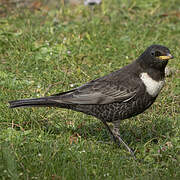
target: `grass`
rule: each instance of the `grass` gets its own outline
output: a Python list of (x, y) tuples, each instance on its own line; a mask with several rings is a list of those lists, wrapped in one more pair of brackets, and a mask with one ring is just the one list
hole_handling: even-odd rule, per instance
[[(180, 19), (180, 0), (164, 1), (150, 0), (146, 1), (110, 0), (104, 0), (102, 4), (94, 9), (81, 5), (73, 6), (69, 4), (58, 8), (44, 7), (40, 10), (18, 10), (11, 12), (0, 18), (0, 149), (0, 179), (109, 179), (180, 179), (180, 128), (179, 101), (180, 89), (179, 71)], [(44, 96), (68, 90), (79, 86), (88, 81), (112, 72), (129, 63), (136, 58), (151, 44), (161, 44), (169, 47), (176, 59), (169, 62), (168, 66), (173, 69), (173, 74), (166, 78), (166, 84), (154, 105), (144, 113), (136, 117), (122, 122), (120, 129), (123, 138), (136, 152), (137, 161), (134, 161), (123, 147), (119, 148), (112, 142), (108, 133), (100, 121), (90, 116), (68, 110), (52, 108), (38, 108), (8, 109), (8, 100)], [(101, 140), (108, 143), (100, 143)]]

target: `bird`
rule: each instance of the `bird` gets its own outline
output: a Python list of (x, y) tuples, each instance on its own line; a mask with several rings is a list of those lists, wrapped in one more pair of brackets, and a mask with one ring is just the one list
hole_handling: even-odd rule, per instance
[(101, 0), (84, 0), (84, 4), (85, 6), (90, 5), (91, 6), (95, 5), (99, 5), (101, 2)]
[[(87, 114), (95, 117), (101, 121), (105, 126), (108, 130), (113, 139), (118, 145), (123, 144), (133, 157), (135, 157), (133, 150), (127, 145), (121, 137), (120, 132), (120, 122), (123, 120), (128, 119), (142, 113), (152, 105), (163, 87), (165, 83), (165, 68), (169, 60), (174, 58), (171, 54), (170, 50), (167, 47), (160, 45), (155, 44), (150, 46), (135, 60), (131, 63), (109, 74), (86, 83), (81, 86), (65, 92), (60, 92), (60, 93), (45, 97), (10, 101), (9, 100), (10, 108), (34, 106), (37, 107), (57, 107), (62, 108), (69, 109)], [(110, 128), (109, 123), (113, 123), (113, 128)]]

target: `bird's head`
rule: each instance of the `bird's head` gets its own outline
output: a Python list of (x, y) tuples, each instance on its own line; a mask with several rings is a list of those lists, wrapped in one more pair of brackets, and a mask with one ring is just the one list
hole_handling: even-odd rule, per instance
[(141, 55), (139, 59), (141, 63), (144, 66), (148, 68), (155, 68), (160, 70), (164, 70), (167, 64), (169, 59), (173, 59), (174, 58), (171, 54), (169, 49), (167, 47), (159, 45), (151, 45), (151, 46), (147, 48), (143, 54)]

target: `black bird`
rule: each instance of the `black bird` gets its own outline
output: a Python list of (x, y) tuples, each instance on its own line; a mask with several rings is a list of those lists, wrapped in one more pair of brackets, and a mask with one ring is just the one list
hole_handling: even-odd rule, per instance
[[(159, 45), (152, 45), (145, 50), (135, 61), (128, 65), (110, 74), (100, 78), (91, 81), (79, 87), (66, 92), (62, 92), (48, 97), (10, 101), (10, 108), (22, 107), (27, 106), (37, 106), (56, 107), (70, 109), (90, 115), (94, 116), (102, 121), (109, 131), (113, 138), (115, 142), (121, 143), (125, 145), (129, 152), (134, 156), (132, 151), (121, 138), (119, 133), (119, 129), (120, 121), (125, 119), (130, 118), (143, 112), (153, 104), (164, 84), (165, 72), (165, 68), (168, 62), (168, 60), (174, 58), (170, 53), (170, 51), (167, 47)], [(112, 131), (106, 122), (112, 122), (114, 126)]]

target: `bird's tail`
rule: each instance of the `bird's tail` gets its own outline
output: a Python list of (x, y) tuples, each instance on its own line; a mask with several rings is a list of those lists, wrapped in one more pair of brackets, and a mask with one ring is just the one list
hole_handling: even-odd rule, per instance
[(60, 103), (58, 103), (55, 101), (53, 101), (53, 97), (43, 97), (41, 98), (26, 99), (11, 101), (9, 101), (10, 106), (8, 107), (12, 108), (21, 107), (35, 106), (39, 106), (43, 107), (41, 106), (47, 107), (52, 106), (56, 107), (60, 107)]

